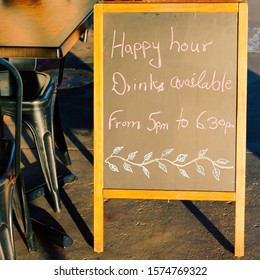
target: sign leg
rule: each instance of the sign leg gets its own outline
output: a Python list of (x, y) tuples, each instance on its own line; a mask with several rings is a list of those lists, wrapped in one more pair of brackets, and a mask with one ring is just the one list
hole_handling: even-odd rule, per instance
[(236, 257), (240, 257), (244, 256), (244, 241), (245, 221), (245, 202), (244, 197), (239, 197), (236, 202), (235, 213), (235, 250), (234, 254)]
[(94, 194), (94, 251), (98, 253), (99, 253), (103, 252), (104, 242), (104, 200), (102, 194), (102, 188), (95, 187)]

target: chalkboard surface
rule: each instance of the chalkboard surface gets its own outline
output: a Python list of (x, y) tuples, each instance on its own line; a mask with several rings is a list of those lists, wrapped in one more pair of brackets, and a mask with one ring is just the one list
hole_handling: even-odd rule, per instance
[(103, 157), (103, 178), (104, 188), (113, 189), (180, 190), (209, 191), (235, 191), (236, 141), (237, 61), (237, 13), (175, 13), (136, 12), (132, 13), (105, 13), (103, 21)]

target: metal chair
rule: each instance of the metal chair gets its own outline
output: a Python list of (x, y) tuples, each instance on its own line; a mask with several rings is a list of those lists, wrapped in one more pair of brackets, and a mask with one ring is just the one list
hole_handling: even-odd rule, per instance
[[(64, 135), (62, 125), (60, 114), (59, 104), (58, 100), (58, 96), (56, 95), (55, 99), (54, 110), (53, 122), (54, 130), (54, 141), (56, 145), (62, 156), (62, 161), (65, 166), (69, 166), (71, 165), (71, 161), (67, 146)], [(20, 73), (23, 72), (30, 73), (31, 71), (34, 72), (37, 66), (37, 60), (35, 59), (13, 58), (9, 58), (9, 61), (17, 68)], [(64, 59), (63, 57), (60, 61), (59, 74), (57, 83), (56, 88), (58, 89), (61, 84), (63, 79), (64, 65)]]
[[(21, 77), (16, 69), (10, 63), (3, 59), (0, 59), (0, 66), (6, 70), (0, 72), (0, 111), (1, 115), (0, 122), (1, 132), (3, 132), (3, 114), (2, 99), (1, 95), (8, 92), (12, 97), (16, 122), (14, 140), (12, 139), (0, 138), (0, 259), (15, 259), (16, 257), (13, 233), (13, 210), (14, 210), (20, 229), (23, 233), (26, 239), (29, 250), (34, 251), (37, 249), (32, 228), (25, 192), (22, 175), (20, 170), (21, 148), (20, 149), (21, 133), (22, 107), (22, 97), (23, 93)], [(8, 74), (11, 83), (7, 84), (5, 79), (2, 78)]]
[[(53, 208), (55, 212), (61, 212), (61, 207), (56, 168), (55, 154), (54, 139), (53, 120), (56, 92), (56, 87), (54, 79), (49, 75), (45, 73), (33, 70), (35, 61), (34, 59), (8, 59), (18, 69), (22, 79), (23, 85), (22, 119), (25, 124), (29, 127), (33, 135), (42, 170), (53, 202)], [(15, 104), (10, 96), (8, 94), (3, 96), (2, 101), (2, 109), (4, 113), (11, 116), (15, 116), (14, 107), (15, 109)], [(5, 81), (10, 82), (8, 76)], [(57, 127), (62, 124), (56, 124)]]

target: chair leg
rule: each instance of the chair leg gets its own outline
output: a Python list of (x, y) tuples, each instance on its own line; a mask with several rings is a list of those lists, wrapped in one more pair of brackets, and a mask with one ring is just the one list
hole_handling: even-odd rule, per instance
[(88, 38), (88, 29), (86, 29), (82, 36), (82, 38), (83, 42), (87, 42)]
[(4, 115), (0, 114), (0, 137), (3, 138), (4, 138), (4, 123), (3, 116)]
[(0, 227), (0, 236), (1, 240), (0, 253), (0, 260), (15, 260), (15, 250), (14, 250), (12, 237), (10, 231), (10, 230), (6, 224), (2, 224)]
[(17, 222), (21, 231), (24, 235), (29, 251), (33, 252), (37, 251), (37, 247), (36, 243), (30, 215), (26, 195), (24, 181), (22, 174), (20, 174), (20, 175), (17, 179), (16, 185), (14, 189), (14, 198), (13, 207)]
[(13, 183), (9, 181), (4, 183), (4, 184), (0, 186), (0, 203), (1, 207), (0, 214), (0, 259), (5, 260), (14, 260), (15, 258), (15, 250), (13, 236), (13, 228), (12, 209), (13, 187)]
[(59, 106), (58, 101), (58, 96), (56, 96), (56, 101), (54, 107), (54, 136), (55, 142), (58, 148), (62, 154), (63, 158), (63, 163), (67, 166), (71, 165), (71, 161), (66, 143), (64, 136), (60, 114)]
[(53, 113), (54, 100), (49, 103), (49, 106), (45, 106), (45, 110), (39, 110), (32, 114), (26, 114), (26, 112), (23, 112), (23, 120), (29, 127), (34, 137), (39, 158), (41, 166), (51, 197), (53, 201), (53, 208), (55, 212), (61, 212), (61, 205), (59, 192), (58, 185), (55, 154), (53, 134), (53, 127), (52, 123), (53, 119)]
[[(63, 157), (62, 162), (63, 160), (64, 165), (67, 166), (71, 165), (71, 160), (69, 154), (64, 136), (60, 112), (58, 99), (58, 95), (56, 93), (56, 99), (54, 107), (54, 140), (57, 147), (61, 153)], [(65, 57), (64, 57), (60, 59), (59, 72), (57, 87), (58, 90), (59, 88), (63, 79), (65, 64)]]

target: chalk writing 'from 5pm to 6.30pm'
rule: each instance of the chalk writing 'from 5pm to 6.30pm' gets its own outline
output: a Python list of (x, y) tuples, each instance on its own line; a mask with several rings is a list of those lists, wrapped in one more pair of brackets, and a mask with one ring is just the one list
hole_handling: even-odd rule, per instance
[[(140, 130), (144, 128), (150, 132), (157, 134), (161, 132), (169, 130), (170, 126), (174, 122), (168, 122), (162, 119), (162, 112), (160, 111), (153, 112), (149, 114), (146, 124), (143, 127), (142, 121), (138, 120), (131, 120), (124, 116), (124, 110), (120, 109), (112, 112), (109, 116), (108, 123), (108, 130), (117, 129), (129, 129)], [(189, 120), (184, 117), (184, 109), (182, 108), (180, 113), (180, 117), (176, 121), (177, 130), (185, 129), (189, 126), (193, 126), (199, 130), (222, 130), (225, 136), (230, 129), (234, 129), (235, 127), (231, 122), (226, 120), (222, 118), (218, 118), (206, 111), (202, 111), (196, 118), (195, 120)]]

